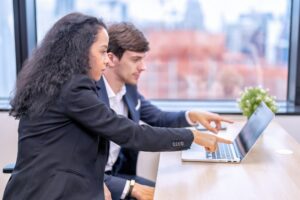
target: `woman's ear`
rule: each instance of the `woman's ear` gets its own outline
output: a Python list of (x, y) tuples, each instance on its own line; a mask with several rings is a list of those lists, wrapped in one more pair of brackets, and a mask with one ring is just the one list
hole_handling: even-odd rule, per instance
[(108, 63), (108, 67), (111, 68), (115, 67), (116, 66), (116, 62), (118, 62), (118, 59), (113, 53), (109, 52), (107, 54), (109, 59)]

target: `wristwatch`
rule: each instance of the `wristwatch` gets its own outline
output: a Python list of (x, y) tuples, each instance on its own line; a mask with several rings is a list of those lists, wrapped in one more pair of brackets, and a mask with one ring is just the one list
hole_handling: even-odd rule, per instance
[(131, 197), (132, 191), (135, 184), (135, 180), (131, 179), (133, 180), (130, 180), (130, 186), (128, 194), (128, 197)]

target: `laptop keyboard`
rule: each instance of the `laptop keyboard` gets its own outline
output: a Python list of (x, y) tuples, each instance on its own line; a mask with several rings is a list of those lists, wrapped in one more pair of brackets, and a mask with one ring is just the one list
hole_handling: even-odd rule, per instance
[(209, 159), (234, 159), (230, 145), (221, 143), (219, 143), (218, 146), (218, 148), (216, 152), (206, 152), (206, 157)]

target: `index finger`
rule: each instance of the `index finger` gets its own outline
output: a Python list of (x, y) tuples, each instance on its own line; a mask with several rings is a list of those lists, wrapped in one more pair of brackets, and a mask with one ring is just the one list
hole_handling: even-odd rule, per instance
[(216, 136), (218, 144), (220, 141), (220, 143), (231, 144), (232, 144), (232, 141), (228, 139), (222, 137)]

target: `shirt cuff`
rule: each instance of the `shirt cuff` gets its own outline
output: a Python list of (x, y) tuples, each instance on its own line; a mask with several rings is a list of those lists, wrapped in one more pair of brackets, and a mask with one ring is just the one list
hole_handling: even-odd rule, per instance
[(129, 191), (130, 187), (130, 182), (131, 181), (127, 180), (123, 191), (120, 199), (125, 199)]
[(197, 121), (196, 123), (192, 122), (190, 118), (189, 119), (189, 115), (190, 111), (186, 111), (185, 114), (186, 121), (187, 121), (190, 126), (196, 126), (198, 125)]

